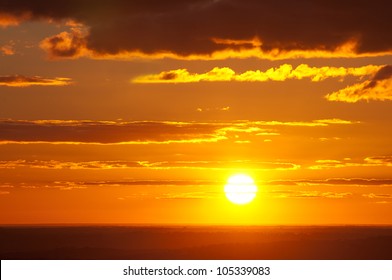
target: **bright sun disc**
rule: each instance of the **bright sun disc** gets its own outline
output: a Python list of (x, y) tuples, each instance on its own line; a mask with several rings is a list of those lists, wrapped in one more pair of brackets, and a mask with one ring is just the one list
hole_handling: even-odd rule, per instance
[(229, 178), (227, 183), (224, 189), (226, 196), (230, 201), (236, 204), (246, 204), (250, 202), (255, 198), (257, 191), (257, 187), (254, 183), (254, 180), (250, 177), (246, 175), (238, 174), (240, 175), (234, 175)]

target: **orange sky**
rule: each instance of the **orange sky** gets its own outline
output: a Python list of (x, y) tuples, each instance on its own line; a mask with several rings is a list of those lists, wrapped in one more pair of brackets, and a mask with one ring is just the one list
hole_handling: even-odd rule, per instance
[[(64, 3), (19, 0), (0, 3), (0, 224), (123, 223), (202, 224), (392, 224), (392, 103), (392, 46), (388, 2), (329, 1), (322, 4), (312, 1), (283, 1), (268, 3), (254, 0), (130, 1), (112, 1), (108, 4), (92, 1), (68, 1)], [(253, 177), (259, 189), (256, 199), (248, 205), (234, 205), (225, 198), (223, 188), (228, 176), (242, 172)]]

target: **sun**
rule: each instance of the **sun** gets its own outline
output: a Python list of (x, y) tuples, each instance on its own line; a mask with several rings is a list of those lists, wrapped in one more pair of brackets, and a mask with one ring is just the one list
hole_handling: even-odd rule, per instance
[(230, 177), (227, 183), (224, 188), (225, 194), (229, 201), (236, 204), (241, 204), (239, 205), (250, 203), (256, 196), (257, 191), (257, 187), (254, 183), (254, 180), (250, 176), (242, 174), (238, 174)]

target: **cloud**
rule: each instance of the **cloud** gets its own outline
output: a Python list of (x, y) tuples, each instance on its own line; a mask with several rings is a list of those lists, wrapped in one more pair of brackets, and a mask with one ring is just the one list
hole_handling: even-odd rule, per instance
[(334, 118), (332, 119), (324, 119), (316, 120), (313, 122), (324, 124), (344, 124), (342, 125), (348, 124), (361, 123), (358, 121), (353, 121), (345, 120)]
[(40, 47), (45, 50), (46, 50), (50, 58), (54, 59), (59, 58), (78, 58), (84, 56), (89, 52), (86, 48), (86, 40), (83, 36), (83, 32), (77, 28), (73, 28), (75, 29), (71, 32), (63, 32), (54, 36), (45, 39), (40, 43)]
[(222, 192), (205, 192), (199, 191), (201, 192), (190, 192), (170, 193), (166, 193), (155, 197), (155, 199), (163, 200), (162, 199), (169, 200), (173, 200), (182, 199), (180, 200), (189, 199), (193, 199), (191, 200), (200, 199), (213, 199), (222, 196)]
[(102, 169), (125, 168), (140, 167), (144, 166), (141, 163), (132, 161), (98, 161), (76, 162), (49, 160), (12, 160), (10, 161), (0, 161), (0, 168), (3, 169), (29, 168), (48, 169)]
[(316, 170), (329, 169), (339, 168), (354, 167), (392, 167), (392, 156), (378, 156), (376, 157), (368, 157), (361, 160), (353, 160), (349, 159), (341, 160), (332, 160), (328, 159), (324, 160), (315, 160), (316, 164), (308, 167), (310, 169)]
[(289, 64), (284, 64), (276, 68), (271, 68), (265, 71), (255, 70), (237, 74), (235, 71), (227, 67), (220, 68), (216, 67), (208, 72), (199, 74), (197, 73), (191, 73), (186, 69), (180, 69), (168, 71), (164, 71), (158, 74), (145, 75), (137, 77), (132, 80), (133, 83), (184, 83), (207, 82), (223, 82), (227, 81), (250, 82), (283, 81), (290, 79), (295, 79), (299, 80), (307, 78), (314, 82), (322, 81), (328, 78), (344, 78), (348, 76), (357, 76), (361, 77), (375, 74), (383, 67), (381, 66), (369, 65), (355, 68), (335, 67), (311, 67), (306, 64), (301, 64), (295, 68)]
[(309, 191), (271, 191), (267, 193), (272, 197), (279, 198), (328, 198), (337, 199), (346, 198), (352, 196), (352, 193), (348, 192), (331, 192)]
[(339, 137), (321, 137), (317, 139), (321, 141), (323, 142), (328, 141), (334, 141), (341, 140), (341, 138)]
[(72, 182), (57, 182), (57, 184), (65, 184), (63, 183), (72, 184), (76, 184), (84, 186), (142, 186), (208, 186), (212, 185), (221, 184), (222, 182), (203, 180), (129, 180), (125, 181), (98, 181), (76, 182), (78, 183)]
[(392, 204), (392, 202), (388, 201), (377, 201), (374, 203), (379, 204)]
[[(0, 10), (0, 27), (4, 28), (7, 27), (12, 26), (16, 26), (20, 24), (23, 21), (29, 20), (31, 17), (30, 13), (28, 12), (19, 13), (11, 14), (5, 12), (1, 12), (1, 8)], [(0, 6), (1, 7), (1, 3)]]
[(136, 199), (141, 200), (146, 199), (150, 199), (152, 198), (158, 200), (182, 200), (187, 199), (185, 200), (192, 199), (192, 200), (199, 199), (213, 199), (222, 196), (221, 192), (202, 191), (194, 192), (184, 192), (178, 191), (175, 193), (163, 193), (158, 195), (154, 194), (144, 193), (134, 194), (116, 198), (120, 200)]
[(14, 45), (14, 44), (11, 40), (8, 44), (1, 46), (0, 47), (0, 53), (1, 53), (6, 56), (14, 55), (15, 54)]
[(195, 110), (198, 112), (203, 112), (218, 111), (229, 111), (230, 109), (230, 107), (228, 106), (224, 107), (220, 107), (210, 108), (201, 108), (199, 107)]
[(355, 84), (327, 95), (326, 94), (326, 99), (330, 101), (338, 101), (351, 103), (355, 103), (362, 100), (377, 100), (381, 101), (388, 100), (392, 100), (392, 65), (386, 65), (380, 69), (371, 79), (364, 82)]
[(47, 143), (80, 144), (86, 143), (95, 144), (144, 144), (191, 143), (214, 142), (226, 139), (226, 132), (219, 129), (227, 128), (225, 124), (203, 123), (167, 122), (141, 121), (129, 122), (93, 121), (79, 121), (44, 120), (40, 121), (0, 121), (0, 140), (4, 143)]
[[(263, 193), (276, 197), (314, 197), (341, 198), (351, 196), (353, 193), (345, 192), (341, 192), (321, 191), (317, 188), (324, 186), (348, 186), (361, 187), (386, 187), (388, 188), (392, 186), (392, 179), (375, 179), (353, 178), (328, 178), (330, 179), (308, 180), (284, 180), (262, 181), (257, 181), (256, 185), (262, 187)], [(166, 187), (170, 186), (187, 187), (195, 186), (199, 187), (222, 186), (227, 183), (223, 180), (180, 180), (158, 179), (140, 179), (136, 180), (113, 180), (91, 181), (61, 181), (43, 182), (34, 184), (28, 183), (18, 183), (11, 185), (6, 185), (5, 188), (16, 188), (39, 189), (45, 188), (52, 189), (83, 189), (93, 187), (117, 187), (122, 186), (126, 187), (141, 186), (157, 186)], [(360, 194), (365, 197), (374, 198), (380, 198), (387, 199), (392, 198), (392, 194), (371, 194)], [(290, 190), (284, 189), (280, 190), (270, 186), (290, 186)], [(303, 187), (314, 187), (318, 189), (315, 190), (303, 190)]]
[[(120, 187), (150, 186), (165, 187), (161, 189), (164, 190), (168, 187), (201, 187), (205, 186), (207, 187), (221, 185), (225, 182), (212, 181), (200, 180), (129, 180), (125, 181), (57, 181), (37, 183), (33, 184), (29, 183), (18, 183), (11, 187), (16, 188), (34, 190), (47, 189), (68, 190), (66, 191), (75, 190), (80, 190), (99, 187)], [(122, 200), (129, 198), (137, 198), (152, 197), (147, 191), (142, 193), (134, 193), (130, 195), (124, 197), (118, 198)], [(164, 193), (163, 196), (167, 196)]]
[(237, 141), (242, 139), (237, 139), (239, 133), (248, 134), (258, 134), (271, 131), (272, 126), (325, 127), (331, 125), (351, 124), (356, 122), (334, 119), (332, 120), (318, 120), (306, 122), (257, 121), (240, 121), (216, 123), (217, 122), (180, 122), (158, 121), (133, 121), (129, 122), (121, 121), (60, 120), (38, 120), (34, 121), (20, 120), (0, 120), (0, 144), (4, 144), (17, 143), (22, 144), (41, 143), (64, 144), (159, 144), (182, 143), (202, 143), (215, 142), (233, 139)]
[(220, 170), (227, 170), (231, 169), (236, 170), (240, 169), (255, 170), (295, 170), (300, 168), (301, 166), (293, 163), (277, 161), (275, 162), (253, 161), (242, 160), (232, 161), (159, 161), (155, 162), (149, 161), (93, 161), (75, 162), (51, 160), (12, 160), (8, 161), (0, 161), (0, 169), (32, 168), (37, 169), (69, 169), (73, 170), (100, 169), (115, 169), (142, 168), (156, 170), (183, 169), (197, 169)]
[(238, 160), (236, 161), (175, 161), (152, 163), (148, 163), (148, 166), (158, 169), (184, 168), (197, 169), (233, 169), (262, 170), (295, 170), (300, 168), (300, 165), (288, 162), (275, 161), (275, 162), (256, 161)]
[(0, 76), (0, 86), (17, 87), (40, 86), (63, 86), (71, 84), (71, 79), (67, 78), (58, 78), (60, 77), (52, 78), (45, 78), (38, 76), (28, 77), (19, 75), (16, 75), (12, 76)]
[[(88, 34), (82, 36), (83, 44), (73, 44), (79, 51), (66, 52), (62, 45), (62, 52), (58, 53), (56, 40), (52, 41), (53, 47), (47, 49), (52, 56), (67, 57), (76, 57), (81, 54), (80, 50), (88, 50), (89, 54), (83, 54), (93, 58), (106, 57), (120, 57), (124, 58), (133, 56), (217, 59), (231, 57), (248, 57), (253, 56), (272, 59), (306, 57), (348, 57), (368, 55), (380, 55), (391, 54), (392, 40), (389, 35), (392, 28), (388, 6), (389, 2), (382, 0), (374, 2), (364, 1), (303, 1), (299, 2), (287, 0), (280, 1), (234, 0), (196, 0), (184, 1), (180, 0), (164, 1), (149, 0), (143, 1), (130, 1), (114, 0), (109, 2), (99, 1), (83, 1), (71, 0), (64, 2), (13, 0), (0, 3), (0, 12), (15, 17), (25, 14), (30, 15), (23, 20), (35, 20), (50, 19), (54, 21), (69, 20), (82, 23), (88, 30)], [(18, 24), (3, 20), (3, 26)]]
[[(23, 189), (36, 190), (49, 189), (63, 191), (75, 191), (103, 187), (107, 188), (114, 187), (129, 187), (129, 188), (142, 186), (147, 187), (162, 187), (151, 192), (152, 189), (144, 188), (144, 191), (128, 192), (129, 194), (125, 196), (117, 197), (118, 200), (137, 199), (141, 200), (146, 199), (166, 199), (170, 200), (175, 199), (201, 199), (216, 198), (223, 195), (221, 191), (212, 191), (210, 186), (220, 186), (225, 183), (223, 182), (198, 180), (133, 180), (128, 181), (58, 181), (33, 184), (20, 183), (15, 185), (14, 187)], [(167, 192), (167, 187), (178, 187), (175, 192)], [(188, 191), (189, 187), (198, 187), (198, 191)], [(8, 191), (0, 191), (0, 195), (11, 193)], [(205, 191), (201, 191), (202, 187), (207, 187)]]
[(359, 121), (341, 120), (343, 119), (332, 118), (334, 119), (329, 119), (315, 120), (307, 122), (295, 121), (288, 122), (274, 121), (258, 121), (253, 123), (263, 126), (289, 126), (310, 127), (325, 127), (331, 125), (342, 125), (357, 124), (361, 123)]
[(369, 157), (365, 158), (365, 162), (372, 164), (376, 164), (388, 166), (392, 166), (392, 155), (389, 155), (385, 156), (379, 156)]
[(392, 199), (392, 194), (378, 194), (371, 193), (367, 194), (364, 194), (361, 196), (373, 199), (375, 198), (386, 199)]
[(271, 185), (279, 185), (300, 186), (326, 186), (341, 185), (364, 186), (384, 186), (388, 187), (392, 186), (392, 179), (365, 178), (329, 178), (327, 179), (313, 179), (291, 180), (277, 180), (264, 182), (264, 184)]

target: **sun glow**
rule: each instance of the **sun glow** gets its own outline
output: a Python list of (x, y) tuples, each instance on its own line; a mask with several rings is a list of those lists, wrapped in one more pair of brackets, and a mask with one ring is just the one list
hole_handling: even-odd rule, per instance
[(254, 183), (254, 180), (247, 175), (239, 174), (238, 175), (234, 175), (229, 178), (227, 183), (225, 186), (224, 191), (229, 201), (236, 204), (241, 204), (239, 205), (250, 203), (256, 196), (257, 191), (257, 187)]

